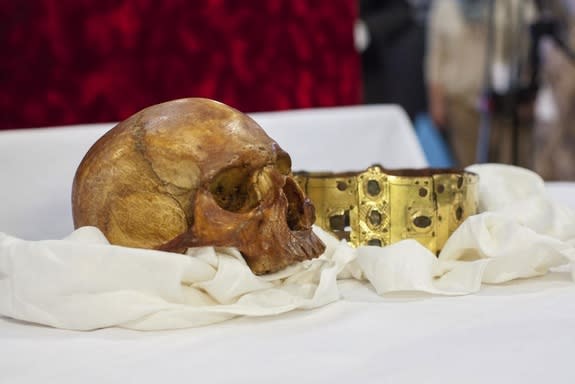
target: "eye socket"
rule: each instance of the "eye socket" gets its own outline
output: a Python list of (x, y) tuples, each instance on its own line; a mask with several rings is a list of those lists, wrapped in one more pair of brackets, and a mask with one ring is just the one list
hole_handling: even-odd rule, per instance
[(283, 151), (277, 154), (276, 166), (279, 171), (282, 175), (289, 175), (291, 172), (291, 160), (290, 155)]
[(253, 188), (251, 181), (251, 174), (250, 170), (242, 167), (235, 167), (223, 170), (215, 176), (210, 184), (209, 190), (215, 200), (220, 207), (228, 211), (240, 213), (250, 211), (258, 205), (258, 198), (257, 194)]
[(286, 218), (288, 226), (292, 231), (307, 229), (307, 226), (301, 220), (305, 218), (304, 211), (304, 199), (295, 182), (290, 178), (288, 178), (283, 188), (283, 191), (286, 196), (288, 203)]

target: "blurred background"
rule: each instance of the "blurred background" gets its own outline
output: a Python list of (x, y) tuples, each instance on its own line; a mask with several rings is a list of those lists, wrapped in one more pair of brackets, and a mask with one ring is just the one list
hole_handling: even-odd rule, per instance
[(214, 98), (247, 113), (253, 112), (368, 104), (399, 104), (407, 113), (432, 166), (449, 167), (489, 161), (516, 164), (536, 170), (546, 179), (575, 180), (575, 0), (162, 0), (0, 0), (0, 129), (10, 129), (119, 121), (151, 104), (189, 96)]

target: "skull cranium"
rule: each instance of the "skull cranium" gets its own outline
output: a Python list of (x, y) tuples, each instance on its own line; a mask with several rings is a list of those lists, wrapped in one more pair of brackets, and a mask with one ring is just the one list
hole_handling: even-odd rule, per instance
[(238, 248), (254, 273), (259, 274), (277, 271), (295, 262), (320, 256), (325, 247), (311, 229), (315, 217), (313, 206), (291, 176), (291, 161), (289, 155), (278, 146), (254, 120), (233, 108), (209, 99), (189, 98), (167, 102), (146, 108), (117, 125), (96, 142), (84, 157), (75, 175), (72, 194), (74, 226), (97, 226), (112, 244), (180, 252), (191, 246), (230, 246)]

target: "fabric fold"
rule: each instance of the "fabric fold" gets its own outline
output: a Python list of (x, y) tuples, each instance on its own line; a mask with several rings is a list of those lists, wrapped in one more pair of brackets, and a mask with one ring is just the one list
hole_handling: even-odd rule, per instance
[[(480, 175), (480, 204), (482, 212), (467, 219), (450, 237), (438, 258), (415, 240), (406, 240), (384, 247), (351, 247), (318, 228), (314, 229), (327, 246), (324, 254), (319, 258), (302, 262), (271, 275), (255, 276), (236, 249), (207, 247), (190, 249), (185, 255), (110, 245), (102, 233), (94, 227), (80, 228), (61, 240), (25, 241), (0, 232), (0, 315), (61, 328), (87, 330), (113, 326), (144, 330), (171, 329), (207, 325), (240, 316), (269, 316), (297, 309), (313, 309), (341, 299), (340, 285), (343, 280), (367, 281), (384, 301), (387, 292), (412, 291), (440, 295), (460, 295), (478, 292), (483, 284), (493, 284), (543, 275), (553, 268), (569, 264), (575, 279), (575, 212), (549, 200), (545, 194), (543, 181), (533, 172), (516, 167), (488, 164), (468, 168)], [(354, 296), (346, 293), (346, 300), (353, 300)]]

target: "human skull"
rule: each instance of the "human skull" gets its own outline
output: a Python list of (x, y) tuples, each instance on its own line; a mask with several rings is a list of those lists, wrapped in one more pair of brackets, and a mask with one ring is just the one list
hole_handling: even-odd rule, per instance
[(177, 252), (184, 252), (188, 247), (209, 246), (229, 246), (238, 248), (252, 271), (257, 274), (274, 272), (294, 263), (319, 256), (326, 248), (311, 229), (315, 217), (314, 208), (291, 175), (291, 158), (250, 117), (226, 105), (209, 99), (187, 98), (148, 107), (115, 126), (92, 146), (77, 169), (72, 189), (72, 206), (75, 227), (94, 226), (100, 229), (112, 244)]

